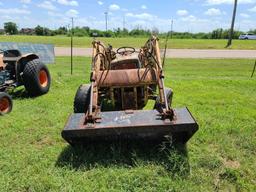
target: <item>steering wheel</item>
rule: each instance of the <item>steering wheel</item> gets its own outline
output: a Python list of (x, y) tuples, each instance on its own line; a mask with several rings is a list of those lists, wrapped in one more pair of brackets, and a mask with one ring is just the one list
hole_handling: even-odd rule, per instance
[(135, 52), (135, 48), (131, 47), (121, 47), (117, 49), (117, 53), (121, 55), (131, 54)]

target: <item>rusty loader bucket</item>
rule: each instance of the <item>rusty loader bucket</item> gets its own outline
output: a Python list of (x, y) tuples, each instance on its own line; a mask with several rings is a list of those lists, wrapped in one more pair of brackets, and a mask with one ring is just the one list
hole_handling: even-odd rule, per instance
[(198, 129), (198, 125), (188, 109), (187, 108), (183, 108), (179, 109), (174, 109), (175, 116), (174, 120), (170, 121), (169, 119), (162, 120), (157, 110), (146, 110), (126, 111), (100, 112), (100, 119), (98, 123), (91, 124), (89, 123), (85, 123), (85, 114), (81, 113), (73, 114), (69, 117), (67, 124), (62, 132), (62, 136), (66, 141), (72, 145), (74, 144), (81, 143), (95, 142), (124, 139), (133, 141), (136, 140), (160, 141), (171, 137), (173, 142), (177, 142), (186, 143), (193, 135)]

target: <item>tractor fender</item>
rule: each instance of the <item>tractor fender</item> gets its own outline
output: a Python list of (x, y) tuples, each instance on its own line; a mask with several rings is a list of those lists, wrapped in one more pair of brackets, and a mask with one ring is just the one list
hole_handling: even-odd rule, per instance
[(16, 68), (16, 74), (17, 80), (18, 82), (22, 82), (22, 78), (21, 75), (25, 67), (28, 62), (35, 59), (39, 59), (39, 56), (33, 53), (27, 53), (29, 54), (25, 54), (20, 57), (17, 61)]

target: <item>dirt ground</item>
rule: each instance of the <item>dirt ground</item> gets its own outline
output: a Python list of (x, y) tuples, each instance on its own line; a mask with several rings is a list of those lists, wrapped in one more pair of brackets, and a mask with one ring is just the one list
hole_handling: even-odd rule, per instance
[[(256, 58), (256, 50), (212, 50), (192, 49), (168, 49), (166, 55), (167, 58), (250, 58), (248, 59)], [(76, 56), (91, 56), (92, 52), (92, 48), (74, 48), (73, 51), (73, 55)], [(71, 51), (70, 48), (62, 47), (55, 47), (55, 55), (58, 56), (70, 56)]]

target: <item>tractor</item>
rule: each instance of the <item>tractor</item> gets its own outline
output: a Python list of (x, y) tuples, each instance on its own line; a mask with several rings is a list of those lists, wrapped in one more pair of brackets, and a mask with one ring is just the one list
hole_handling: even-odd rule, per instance
[(0, 50), (0, 116), (11, 112), (13, 106), (12, 97), (7, 93), (15, 88), (24, 85), (27, 92), (29, 96), (33, 97), (45, 94), (49, 91), (50, 87), (51, 79), (49, 71), (47, 67), (40, 61), (39, 57), (35, 54), (28, 54), (22, 55), (19, 50)]
[[(187, 108), (176, 109), (172, 108), (172, 101), (173, 93), (172, 89), (165, 87), (164, 80), (164, 74), (159, 45), (158, 37), (152, 36), (140, 50), (130, 47), (121, 47), (114, 51), (111, 45), (107, 47), (101, 42), (96, 40), (93, 41), (93, 49), (91, 69), (90, 84), (82, 84), (78, 89), (74, 101), (74, 113), (70, 116), (66, 125), (62, 133), (62, 137), (69, 143), (73, 145), (97, 141), (103, 141), (120, 139), (137, 140), (162, 140), (168, 137), (177, 142), (186, 143), (198, 129), (198, 125), (193, 117)], [(155, 104), (153, 110), (143, 110), (149, 100), (154, 100)]]

